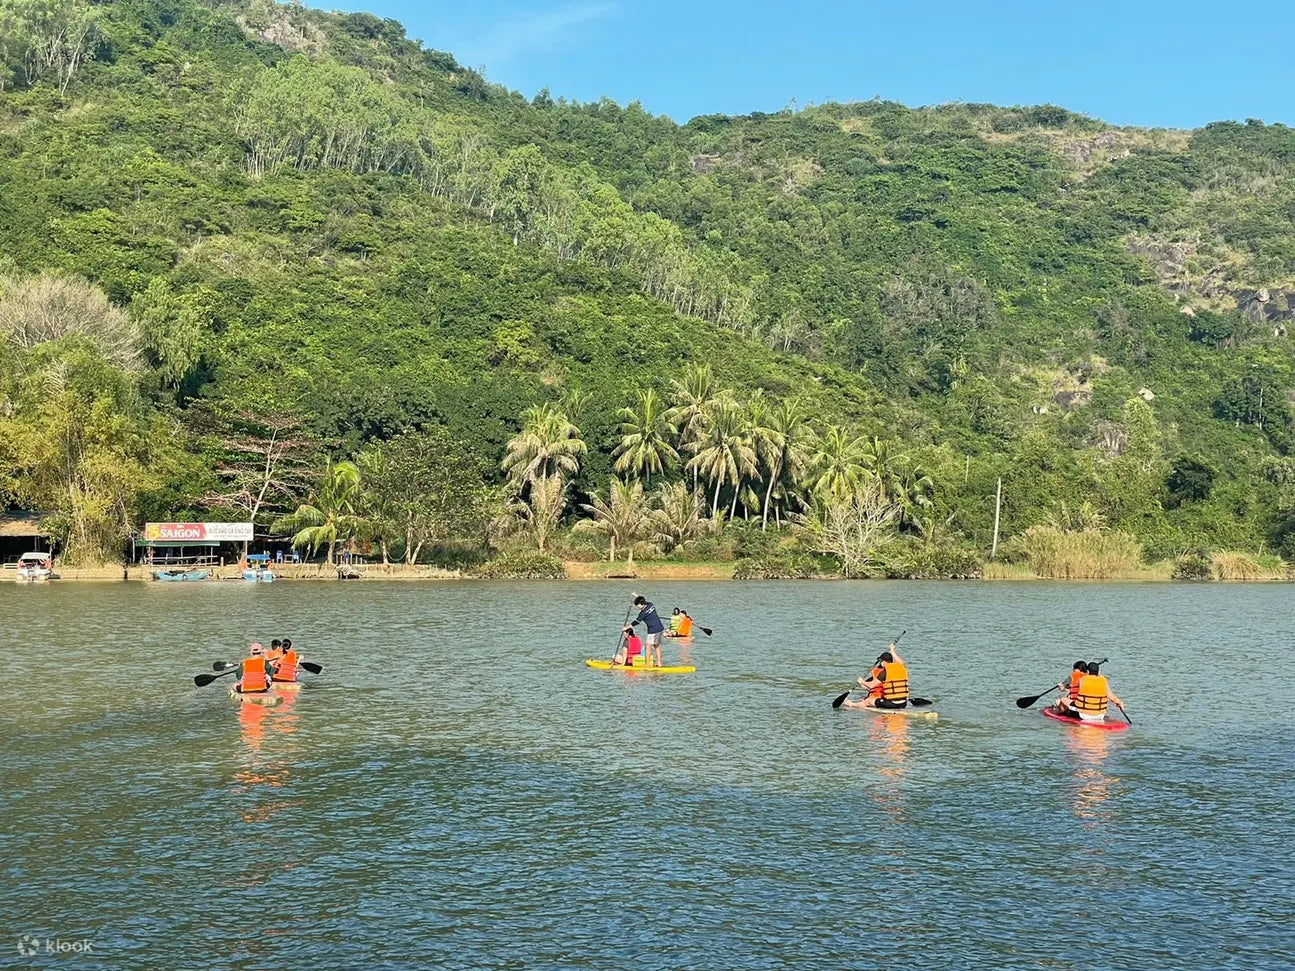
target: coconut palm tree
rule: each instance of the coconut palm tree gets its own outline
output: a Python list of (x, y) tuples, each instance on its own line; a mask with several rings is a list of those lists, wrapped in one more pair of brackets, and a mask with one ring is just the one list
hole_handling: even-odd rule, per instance
[(565, 478), (574, 475), (579, 467), (580, 457), (587, 453), (587, 445), (580, 437), (580, 429), (557, 407), (549, 402), (529, 407), (522, 415), (522, 430), (507, 443), (507, 450), (501, 466), (516, 490), (520, 493), (524, 487), (540, 480), (558, 476)]
[(582, 520), (576, 524), (576, 529), (601, 533), (609, 538), (612, 561), (618, 544), (627, 550), (631, 549), (634, 542), (646, 536), (650, 531), (650, 505), (645, 497), (642, 483), (637, 481), (628, 483), (617, 477), (611, 477), (607, 500), (595, 492), (591, 497), (591, 503), (582, 507), (593, 518)]
[(810, 476), (812, 480), (811, 492), (829, 494), (840, 501), (850, 497), (870, 473), (865, 464), (861, 442), (839, 426), (828, 426), (825, 434), (818, 436), (813, 444)]
[(643, 476), (650, 487), (652, 472), (663, 472), (680, 457), (669, 440), (676, 435), (676, 429), (669, 419), (669, 413), (655, 390), (649, 388), (638, 392), (638, 399), (635, 407), (622, 408), (619, 412), (621, 440), (614, 453), (617, 457), (614, 466), (617, 472)]
[(785, 400), (778, 403), (772, 410), (767, 423), (765, 433), (766, 439), (764, 457), (767, 471), (762, 513), (762, 531), (767, 529), (770, 506), (775, 490), (786, 475), (795, 481), (803, 476), (808, 458), (807, 446), (811, 433), (801, 402)]
[(349, 461), (333, 462), (330, 457), (317, 490), (308, 502), (300, 504), (294, 512), (275, 521), (271, 526), (275, 532), (294, 531), (291, 544), (295, 547), (310, 547), (312, 555), (322, 545), (327, 544), (326, 562), (331, 566), (334, 562), (334, 549), (339, 540), (345, 541), (361, 533), (365, 527), (365, 521), (360, 512), (361, 496), (361, 473), (355, 463)]
[[(666, 418), (677, 430), (680, 451), (689, 451), (688, 446), (697, 439), (705, 419), (706, 411), (714, 400), (723, 394), (717, 387), (711, 366), (694, 364), (685, 368), (681, 376), (672, 380), (669, 396), (672, 404)], [(693, 486), (694, 490), (698, 488), (698, 471), (694, 467)]]
[(689, 488), (685, 481), (662, 484), (655, 496), (656, 507), (651, 513), (652, 540), (668, 552), (679, 547), (700, 536), (706, 531), (705, 504), (701, 494)]
[(755, 451), (743, 434), (743, 416), (741, 407), (731, 399), (723, 397), (713, 400), (705, 412), (699, 436), (685, 446), (694, 453), (687, 466), (715, 485), (712, 503), (712, 517), (717, 516), (719, 496), (724, 485), (731, 483), (734, 490), (733, 503), (729, 513), (730, 520), (736, 507), (741, 478), (755, 472)]

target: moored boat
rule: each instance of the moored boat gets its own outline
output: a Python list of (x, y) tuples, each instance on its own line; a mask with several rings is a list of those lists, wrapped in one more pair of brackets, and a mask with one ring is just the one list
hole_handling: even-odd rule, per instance
[(155, 580), (167, 582), (188, 581), (200, 581), (205, 580), (210, 576), (212, 571), (208, 569), (194, 570), (164, 570), (154, 571), (153, 576)]
[(1114, 731), (1127, 730), (1130, 726), (1127, 722), (1113, 719), (1107, 716), (1102, 720), (1098, 721), (1085, 720), (1063, 714), (1053, 706), (1049, 706), (1042, 709), (1042, 716), (1077, 727)]
[(29, 552), (21, 555), (18, 561), (16, 569), (16, 581), (21, 582), (32, 582), (45, 581), (52, 578), (52, 553)]

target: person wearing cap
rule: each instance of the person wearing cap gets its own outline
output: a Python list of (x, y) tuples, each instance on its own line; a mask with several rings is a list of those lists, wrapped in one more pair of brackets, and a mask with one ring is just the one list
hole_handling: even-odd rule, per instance
[(269, 691), (274, 668), (266, 658), (261, 644), (257, 642), (251, 645), (248, 658), (239, 663), (239, 679), (235, 686), (235, 690), (240, 693), (263, 693)]

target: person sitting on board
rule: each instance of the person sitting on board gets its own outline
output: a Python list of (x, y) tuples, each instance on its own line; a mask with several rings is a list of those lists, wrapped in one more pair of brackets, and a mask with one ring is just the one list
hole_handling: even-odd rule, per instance
[(1086, 667), (1086, 673), (1079, 680), (1074, 701), (1063, 699), (1061, 710), (1063, 714), (1085, 721), (1104, 721), (1107, 717), (1108, 703), (1112, 703), (1122, 707), (1122, 701), (1110, 689), (1108, 680), (1100, 674), (1100, 665), (1096, 662), (1090, 662)]
[(265, 655), (267, 660), (271, 662), (277, 662), (282, 656), (284, 652), (281, 639), (273, 639), (269, 649)]
[(1066, 713), (1068, 707), (1073, 704), (1077, 696), (1079, 683), (1083, 676), (1088, 673), (1088, 665), (1084, 660), (1076, 661), (1068, 678), (1057, 685), (1057, 689), (1063, 693), (1052, 707), (1060, 713)]
[(631, 627), (626, 627), (623, 631), (624, 637), (613, 661), (615, 665), (633, 666), (638, 663), (643, 651), (643, 642)]
[(907, 707), (909, 694), (907, 666), (895, 651), (895, 644), (891, 643), (867, 677), (858, 679), (859, 686), (869, 691), (868, 696), (857, 702), (845, 701), (845, 705), (856, 708), (867, 707), (889, 710), (897, 710)]
[(665, 630), (665, 625), (661, 620), (654, 605), (641, 595), (635, 595), (633, 599), (633, 605), (639, 608), (639, 615), (629, 624), (630, 628), (641, 624), (645, 625), (646, 635), (644, 639), (645, 653), (645, 659), (650, 666), (653, 662), (653, 652), (655, 652), (655, 666), (662, 667), (661, 654), (661, 640)]
[(272, 682), (296, 682), (298, 678), (298, 668), (299, 656), (292, 646), (290, 639), (285, 638), (282, 642), (281, 655), (274, 667), (272, 678)]
[(691, 636), (693, 622), (686, 610), (681, 610), (681, 619), (677, 636), (680, 638), (686, 638)]
[(238, 693), (261, 693), (269, 691), (273, 668), (266, 659), (261, 643), (253, 643), (250, 648), (250, 656), (239, 664), (239, 680), (234, 687)]
[(673, 607), (669, 625), (669, 637), (678, 637), (682, 619), (680, 608)]

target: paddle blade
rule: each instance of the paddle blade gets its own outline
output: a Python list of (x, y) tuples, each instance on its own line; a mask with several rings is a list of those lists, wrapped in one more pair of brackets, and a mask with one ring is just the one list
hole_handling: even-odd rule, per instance
[(908, 700), (909, 705), (913, 707), (923, 707), (933, 705), (933, 701), (929, 699), (910, 697)]
[(834, 699), (831, 705), (833, 709), (839, 709), (851, 693), (847, 691)]
[(195, 686), (200, 687), (205, 686), (216, 680), (218, 676), (213, 674), (202, 674), (194, 677)]
[(1051, 687), (1034, 696), (1026, 696), (1017, 699), (1015, 703), (1018, 708), (1023, 709), (1029, 708), (1045, 695), (1055, 689)]
[(219, 661), (213, 663), (212, 668), (213, 671), (220, 672), (237, 666), (241, 662), (235, 662)]
[(703, 627), (698, 628), (707, 636), (712, 636), (713, 631), (709, 628)]
[(300, 661), (300, 666), (305, 670), (316, 675), (322, 673), (323, 667), (317, 663), (305, 661)]

